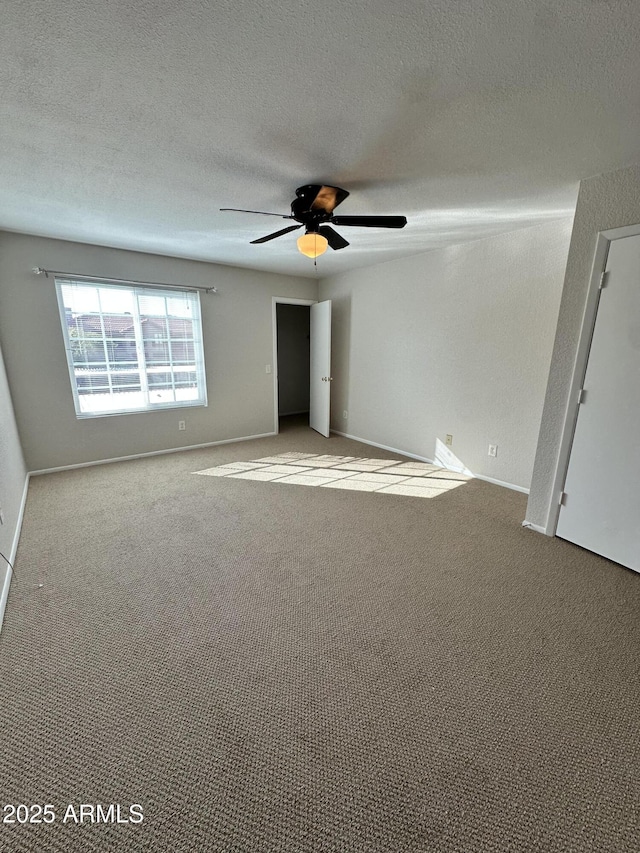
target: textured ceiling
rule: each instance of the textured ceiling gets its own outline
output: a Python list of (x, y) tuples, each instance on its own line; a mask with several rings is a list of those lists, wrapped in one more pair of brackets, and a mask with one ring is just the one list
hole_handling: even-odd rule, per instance
[(0, 33), (0, 228), (93, 243), (303, 275), (316, 275), (312, 262), (297, 253), (295, 232), (266, 244), (249, 246), (249, 241), (288, 225), (280, 219), (217, 211), (224, 206), (288, 213), (296, 186), (314, 182), (334, 183), (352, 192), (339, 214), (405, 214), (410, 222), (403, 231), (337, 228), (353, 245), (318, 258), (317, 274), (325, 275), (566, 216), (573, 211), (579, 179), (640, 161), (640, 16), (637, 0), (431, 0), (349, 0), (257, 2), (253, 0), (135, 0), (8, 0)]

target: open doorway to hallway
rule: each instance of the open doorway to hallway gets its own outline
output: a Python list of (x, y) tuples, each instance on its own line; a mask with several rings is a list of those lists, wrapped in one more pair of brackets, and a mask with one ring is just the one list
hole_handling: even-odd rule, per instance
[(298, 426), (309, 423), (310, 379), (310, 305), (293, 304), (278, 302), (276, 307), (277, 361), (277, 405), (279, 429), (287, 428), (291, 424)]

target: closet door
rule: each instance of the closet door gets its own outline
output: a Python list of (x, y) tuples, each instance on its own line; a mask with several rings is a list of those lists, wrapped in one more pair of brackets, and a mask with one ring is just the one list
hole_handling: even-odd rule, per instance
[(565, 493), (559, 516), (557, 535), (632, 569), (640, 572), (640, 235), (612, 241), (608, 255), (606, 285), (601, 292), (585, 378), (583, 397), (579, 410), (564, 489)]
[(310, 318), (310, 403), (309, 426), (327, 438), (330, 433), (331, 349), (331, 299), (311, 305)]

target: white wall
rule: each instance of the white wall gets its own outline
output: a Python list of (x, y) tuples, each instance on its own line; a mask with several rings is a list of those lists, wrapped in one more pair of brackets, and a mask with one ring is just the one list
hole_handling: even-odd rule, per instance
[[(265, 365), (272, 363), (272, 296), (317, 299), (317, 284), (313, 280), (16, 234), (4, 233), (0, 235), (0, 334), (21, 442), (29, 471), (273, 432), (274, 416), (273, 376), (265, 373)], [(203, 329), (209, 406), (76, 420), (53, 280), (33, 275), (33, 266), (98, 276), (217, 287), (219, 295), (201, 294)], [(186, 419), (187, 431), (178, 432), (178, 419)]]
[[(529, 487), (569, 243), (571, 220), (567, 219), (343, 274), (320, 282), (320, 299), (333, 299), (332, 429), (426, 458), (434, 458), (447, 433), (454, 435), (451, 450), (461, 465), (475, 473), (523, 488)], [(497, 458), (487, 456), (489, 443), (499, 445)]]
[[(0, 525), (0, 552), (13, 563), (21, 519), (23, 495), (25, 491), (27, 470), (17, 429), (12, 401), (7, 380), (2, 352), (0, 347), (0, 504), (5, 522)], [(0, 625), (3, 617), (11, 572), (7, 564), (0, 556)]]
[(278, 385), (278, 400), (279, 414), (283, 415), (308, 412), (310, 396), (310, 307), (281, 303), (276, 305), (277, 315)]
[(553, 500), (552, 489), (558, 456), (572, 375), (577, 353), (580, 332), (589, 286), (597, 239), (599, 232), (640, 223), (640, 164), (581, 181), (551, 363), (527, 511), (527, 521), (542, 528), (546, 527)]

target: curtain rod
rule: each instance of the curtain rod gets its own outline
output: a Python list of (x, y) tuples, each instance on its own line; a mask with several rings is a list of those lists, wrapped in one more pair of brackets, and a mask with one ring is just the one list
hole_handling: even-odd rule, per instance
[(68, 279), (73, 280), (92, 282), (97, 282), (134, 285), (150, 288), (169, 288), (174, 290), (193, 291), (202, 291), (206, 293), (218, 293), (217, 288), (213, 287), (203, 287), (183, 285), (178, 285), (113, 278), (84, 275), (55, 270), (50, 270), (40, 267), (34, 267), (33, 271), (36, 275), (40, 275), (44, 274), (47, 278), (51, 275), (63, 276)]

